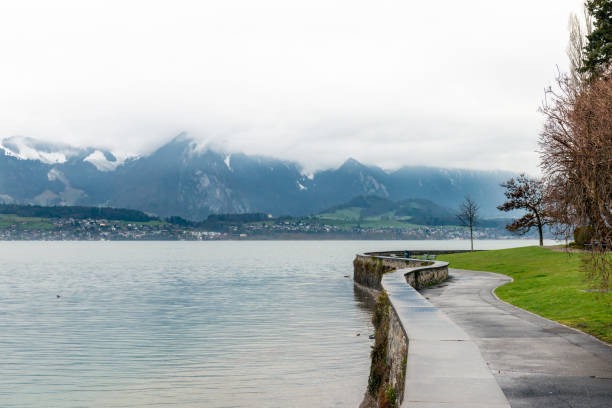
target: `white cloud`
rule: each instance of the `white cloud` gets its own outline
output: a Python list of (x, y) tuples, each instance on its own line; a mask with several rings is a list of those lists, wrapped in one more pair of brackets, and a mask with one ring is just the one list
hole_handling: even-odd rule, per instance
[(545, 86), (553, 80), (556, 65), (566, 66), (567, 20), (570, 12), (580, 10), (580, 0), (501, 1), (481, 0), (423, 2), (419, 1), (310, 0), (297, 2), (284, 0), (166, 1), (20, 1), (0, 4), (0, 137), (20, 135), (81, 145), (92, 145), (143, 154), (182, 131), (235, 150), (299, 160), (308, 170), (337, 164), (348, 156), (385, 167), (415, 164), (535, 171), (537, 164), (536, 143), (542, 120), (537, 111)]

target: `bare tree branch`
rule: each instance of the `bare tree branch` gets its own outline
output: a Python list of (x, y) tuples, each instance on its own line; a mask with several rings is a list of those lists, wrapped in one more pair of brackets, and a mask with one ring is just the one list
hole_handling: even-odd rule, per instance
[(469, 227), (470, 231), (470, 237), (471, 249), (473, 252), (473, 229), (479, 218), (478, 213), (480, 208), (478, 204), (471, 199), (470, 197), (466, 196), (463, 203), (460, 206), (459, 211), (456, 216), (460, 222), (464, 226)]
[(551, 222), (545, 205), (545, 184), (540, 180), (533, 178), (529, 178), (525, 174), (521, 174), (516, 180), (512, 178), (506, 182), (500, 185), (506, 189), (505, 194), (507, 201), (497, 207), (501, 211), (525, 210), (528, 213), (519, 219), (515, 220), (505, 228), (511, 231), (521, 234), (525, 234), (530, 231), (532, 227), (537, 227), (539, 234), (539, 240), (540, 246), (543, 246), (543, 227)]
[(557, 79), (557, 91), (548, 95), (548, 103), (542, 106), (541, 111), (544, 115), (545, 123), (539, 139), (541, 165), (547, 185), (546, 200), (549, 215), (554, 219), (555, 233), (569, 238), (577, 227), (587, 227), (592, 231), (591, 256), (586, 266), (587, 277), (600, 286), (606, 288), (612, 288), (612, 272), (606, 252), (612, 247), (612, 72), (608, 71), (595, 78), (578, 83), (570, 75), (560, 75)]

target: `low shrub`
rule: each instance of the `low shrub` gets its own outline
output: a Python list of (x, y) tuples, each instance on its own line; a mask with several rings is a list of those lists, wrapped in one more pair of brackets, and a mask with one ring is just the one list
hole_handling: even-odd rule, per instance
[(578, 248), (583, 249), (585, 244), (590, 243), (592, 239), (593, 233), (593, 228), (590, 226), (585, 226), (581, 227), (576, 227), (573, 233), (574, 237), (574, 242)]

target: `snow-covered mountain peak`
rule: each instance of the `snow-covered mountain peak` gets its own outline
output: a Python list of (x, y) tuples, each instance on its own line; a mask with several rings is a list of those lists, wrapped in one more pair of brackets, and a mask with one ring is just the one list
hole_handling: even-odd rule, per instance
[(38, 161), (48, 165), (63, 164), (73, 160), (88, 162), (95, 166), (98, 171), (112, 171), (129, 159), (137, 158), (138, 156), (125, 153), (112, 152), (91, 147), (81, 148), (59, 143), (51, 143), (27, 137), (17, 136), (12, 136), (0, 139), (0, 154), (4, 151), (4, 155), (13, 157), (22, 160), (27, 160)]
[(83, 161), (88, 162), (95, 166), (99, 171), (111, 171), (115, 170), (118, 166), (122, 165), (127, 159), (131, 157), (130, 155), (123, 153), (115, 153), (105, 152), (98, 150), (96, 150), (83, 159)]
[(58, 164), (65, 163), (69, 158), (79, 154), (83, 151), (70, 146), (61, 144), (49, 143), (26, 137), (18, 136), (12, 136), (0, 139), (0, 147), (4, 150), (5, 154), (23, 160), (37, 160), (47, 164)]

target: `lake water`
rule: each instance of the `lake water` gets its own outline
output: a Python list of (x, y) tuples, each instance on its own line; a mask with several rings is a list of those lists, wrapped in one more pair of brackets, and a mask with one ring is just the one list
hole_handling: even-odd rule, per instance
[[(468, 249), (466, 241), (219, 241), (215, 242), (0, 242), (0, 407), (357, 407), (366, 388), (369, 369), (371, 299), (353, 288), (352, 261), (356, 252), (372, 250), (414, 249)], [(478, 241), (475, 246), (480, 249), (533, 245), (535, 241)]]

